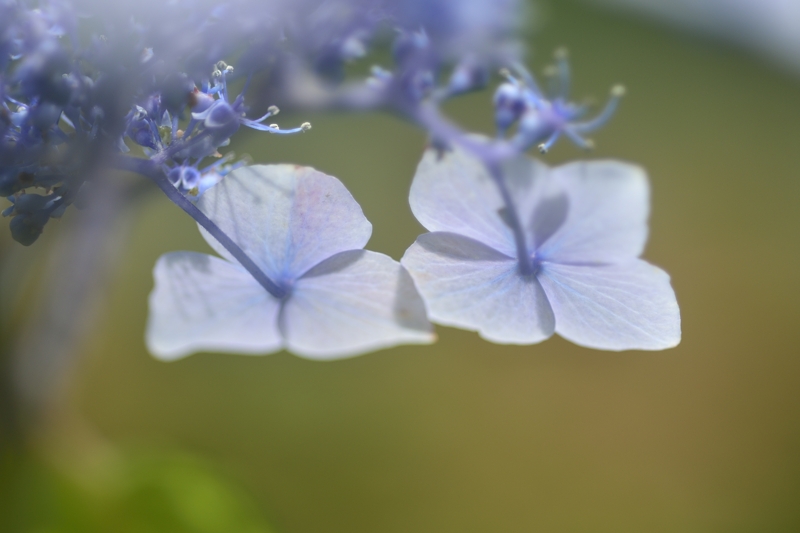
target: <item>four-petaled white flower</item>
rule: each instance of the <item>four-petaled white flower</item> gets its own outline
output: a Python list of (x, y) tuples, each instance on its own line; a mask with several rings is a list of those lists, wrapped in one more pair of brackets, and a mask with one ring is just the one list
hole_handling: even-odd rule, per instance
[(442, 156), (430, 149), (421, 162), (411, 187), (410, 204), (415, 217), (431, 232), (420, 236), (401, 259), (424, 299), (430, 320), (437, 323), (478, 331), (482, 337), (497, 343), (530, 344), (542, 341), (555, 332), (578, 345), (607, 350), (657, 350), (675, 346), (681, 341), (679, 309), (667, 273), (640, 259), (648, 234), (649, 186), (641, 168), (617, 161), (576, 162), (552, 169), (523, 155), (507, 163), (502, 170), (519, 216), (532, 273), (523, 276), (519, 267), (517, 247), (498, 188), (482, 164), (459, 149)]
[(339, 180), (310, 168), (287, 165), (259, 165), (237, 169), (203, 195), (196, 205), (229, 236), (286, 295), (279, 299), (271, 294), (212, 237), (201, 228), (204, 238), (224, 259), (200, 253), (176, 252), (163, 255), (154, 268), (155, 287), (151, 295), (146, 341), (151, 353), (162, 359), (176, 359), (200, 350), (264, 354), (285, 348), (298, 355), (316, 359), (346, 357), (403, 343), (430, 343), (434, 338), (423, 304), (407, 272), (391, 257), (362, 249), (370, 238), (372, 228), (355, 200)]

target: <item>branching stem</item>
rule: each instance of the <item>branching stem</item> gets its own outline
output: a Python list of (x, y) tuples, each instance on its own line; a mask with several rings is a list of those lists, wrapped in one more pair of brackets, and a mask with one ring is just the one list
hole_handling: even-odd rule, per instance
[(222, 245), (258, 282), (268, 292), (277, 299), (282, 299), (287, 295), (287, 291), (270, 279), (242, 249), (239, 245), (232, 240), (225, 232), (203, 213), (200, 209), (173, 186), (159, 166), (154, 162), (150, 160), (128, 156), (119, 156), (116, 161), (117, 168), (137, 173), (145, 176), (152, 180), (165, 194), (170, 200), (190, 216)]

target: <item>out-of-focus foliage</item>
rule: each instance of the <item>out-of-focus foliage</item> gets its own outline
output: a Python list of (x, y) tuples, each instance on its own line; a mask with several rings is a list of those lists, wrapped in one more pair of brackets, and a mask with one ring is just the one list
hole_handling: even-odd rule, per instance
[(24, 533), (272, 533), (271, 529), (246, 492), (199, 458), (185, 455), (148, 455), (135, 454), (115, 459), (110, 463), (79, 476), (61, 470), (35, 456), (7, 456), (0, 465), (0, 525), (4, 532)]

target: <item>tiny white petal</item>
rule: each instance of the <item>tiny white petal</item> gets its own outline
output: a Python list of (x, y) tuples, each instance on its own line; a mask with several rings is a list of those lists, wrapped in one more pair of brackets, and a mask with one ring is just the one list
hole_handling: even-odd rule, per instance
[(238, 265), (209, 255), (190, 252), (174, 252), (161, 256), (154, 267), (155, 286), (149, 297), (150, 310), (146, 335), (146, 343), (151, 353), (161, 360), (174, 360), (198, 351), (220, 351), (247, 354), (265, 354), (280, 350), (282, 342), (277, 325), (280, 302), (259, 285), (251, 275)]
[(324, 261), (298, 280), (282, 312), (280, 321), (288, 349), (295, 354), (314, 359), (330, 359), (354, 356), (370, 351), (400, 344), (423, 344), (432, 342), (435, 338), (422, 301), (411, 279), (398, 262), (383, 254), (362, 250), (354, 250), (338, 254)]

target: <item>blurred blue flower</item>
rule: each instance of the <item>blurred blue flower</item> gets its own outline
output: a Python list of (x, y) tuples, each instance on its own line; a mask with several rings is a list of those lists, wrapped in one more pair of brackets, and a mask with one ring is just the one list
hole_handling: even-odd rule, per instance
[(644, 349), (655, 350), (676, 346), (680, 340), (680, 315), (667, 273), (638, 258), (646, 243), (649, 196), (647, 178), (639, 167), (615, 161), (578, 162), (552, 169), (524, 156), (508, 161), (501, 170), (523, 231), (522, 244), (526, 257), (520, 257), (508, 209), (492, 176), (479, 161), (460, 150), (442, 155), (431, 149), (421, 161), (411, 188), (410, 203), (415, 216), (431, 233), (421, 235), (400, 260), (414, 279), (433, 322), (478, 331), (482, 337), (497, 343), (528, 344), (540, 342), (555, 333), (579, 345), (608, 350)]
[[(12, 1), (0, 2), (0, 161), (5, 173), (2, 195), (18, 194), (24, 187), (58, 188), (63, 206), (74, 204), (78, 190), (109, 174), (102, 167), (112, 160), (115, 167), (137, 171), (148, 166), (119, 160), (114, 151), (135, 159), (132, 143), (187, 193), (204, 158), (216, 155), (243, 126), (280, 135), (308, 130), (309, 123), (286, 130), (264, 121), (278, 113), (271, 100), (314, 107), (343, 106), (352, 109), (389, 108), (418, 123), (416, 108), (429, 97), (439, 100), (486, 84), (490, 66), (516, 56), (511, 52), (519, 5), (518, 0), (445, 0), (398, 2), (383, 0), (231, 0), (221, 3), (205, 0), (145, 1), (110, 7), (87, 0), (54, 0), (34, 4)], [(395, 69), (384, 77), (378, 91), (373, 78), (348, 85), (347, 97), (340, 99), (338, 84), (344, 80), (344, 64), (367, 54), (367, 48), (387, 35), (395, 35)], [(254, 104), (267, 112), (259, 118), (248, 118), (243, 94), (255, 79)], [(234, 70), (223, 61), (236, 58), (237, 74), (248, 81), (235, 99), (227, 92)], [(449, 63), (456, 65), (448, 85), (436, 92), (436, 80)], [(91, 22), (78, 27), (78, 14), (90, 16)]]
[(194, 252), (176, 252), (161, 256), (154, 269), (155, 287), (150, 297), (150, 312), (146, 338), (151, 354), (170, 361), (200, 350), (218, 350), (250, 354), (267, 354), (284, 348), (301, 356), (319, 359), (345, 357), (403, 343), (427, 343), (434, 340), (422, 301), (406, 271), (390, 257), (363, 249), (372, 231), (359, 206), (339, 180), (310, 168), (287, 165), (259, 165), (237, 169), (199, 199), (198, 207), (253, 260), (259, 270), (283, 290), (283, 297), (273, 296), (211, 236), (201, 228), (204, 237), (224, 259)]

